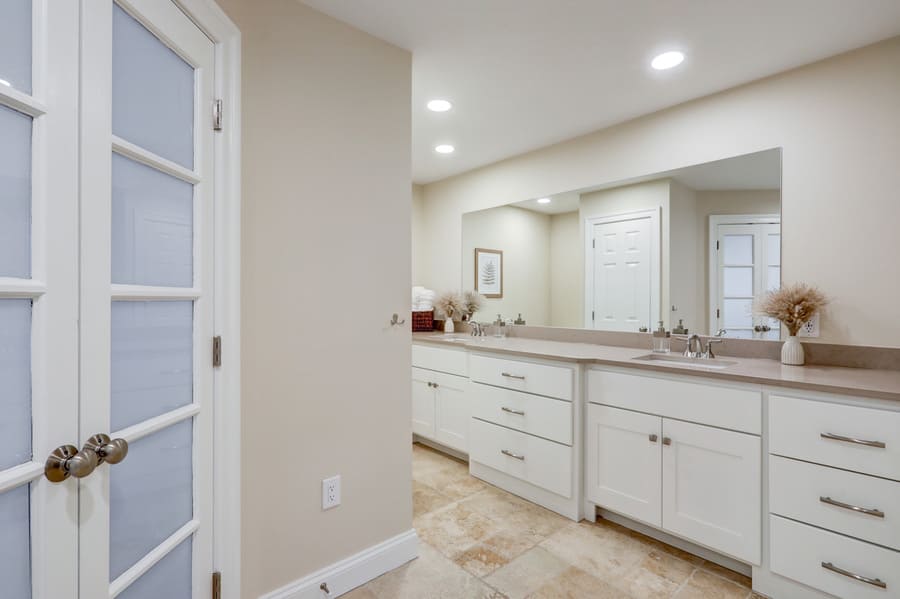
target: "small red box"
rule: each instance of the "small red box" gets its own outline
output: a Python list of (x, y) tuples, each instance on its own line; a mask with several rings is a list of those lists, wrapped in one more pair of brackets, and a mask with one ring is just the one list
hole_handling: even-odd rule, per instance
[(434, 311), (412, 311), (412, 332), (425, 332), (434, 330)]

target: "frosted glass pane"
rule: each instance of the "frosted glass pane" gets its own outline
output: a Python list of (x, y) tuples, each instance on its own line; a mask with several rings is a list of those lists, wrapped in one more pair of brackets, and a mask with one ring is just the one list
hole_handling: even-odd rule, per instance
[(724, 296), (729, 297), (753, 297), (753, 267), (723, 267), (723, 286)]
[[(26, 115), (0, 105), (0, 276), (30, 278), (31, 210), (31, 185), (32, 119)], [(0, 31), (5, 26), (0, 23)], [(0, 61), (4, 60), (0, 52)], [(0, 38), (0, 45), (4, 44)]]
[(193, 376), (193, 305), (191, 301), (167, 301), (145, 302), (114, 301), (111, 308), (111, 430), (116, 431), (192, 403)]
[(143, 575), (118, 595), (118, 599), (192, 599), (192, 539), (190, 538), (180, 544)]
[(158, 155), (188, 168), (193, 168), (194, 69), (135, 19), (118, 6), (114, 4), (113, 23), (112, 79), (112, 130), (114, 134)]
[(768, 265), (772, 266), (776, 266), (780, 265), (780, 234), (769, 234), (766, 236), (767, 250), (767, 257)]
[(31, 384), (31, 315), (32, 299), (0, 299), (0, 440), (0, 470), (30, 461), (32, 457)]
[(1, 597), (13, 599), (26, 599), (31, 597), (31, 557), (30, 534), (30, 489), (28, 484), (0, 494), (0, 568), (0, 581), (2, 588)]
[(127, 459), (110, 470), (110, 580), (113, 580), (189, 521), (192, 517), (192, 420), (188, 419), (132, 443)]
[(32, 88), (32, 0), (1, 0), (0, 5), (0, 86), (11, 87), (23, 92), (31, 94)]
[(159, 286), (192, 287), (193, 234), (192, 228), (193, 210), (193, 186), (150, 167), (113, 153), (112, 165), (112, 283)]
[(771, 266), (767, 268), (767, 291), (776, 290), (780, 288), (780, 266)]
[(734, 327), (741, 328), (752, 328), (752, 299), (725, 299), (723, 302), (723, 320), (725, 329), (730, 329)]
[(724, 263), (730, 265), (753, 265), (753, 235), (725, 235), (723, 238)]

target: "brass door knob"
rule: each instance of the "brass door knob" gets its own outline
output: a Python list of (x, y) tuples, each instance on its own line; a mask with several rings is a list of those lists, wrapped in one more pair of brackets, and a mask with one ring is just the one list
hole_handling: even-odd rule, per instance
[(102, 433), (93, 435), (85, 442), (84, 451), (90, 450), (96, 453), (99, 458), (99, 463), (107, 462), (110, 464), (116, 464), (124, 460), (128, 453), (129, 446), (126, 440), (121, 438), (112, 439), (107, 435)]
[(91, 449), (78, 450), (74, 445), (62, 445), (55, 449), (45, 462), (45, 478), (54, 483), (62, 482), (70, 476), (77, 478), (82, 478), (92, 473), (100, 461), (99, 455)]

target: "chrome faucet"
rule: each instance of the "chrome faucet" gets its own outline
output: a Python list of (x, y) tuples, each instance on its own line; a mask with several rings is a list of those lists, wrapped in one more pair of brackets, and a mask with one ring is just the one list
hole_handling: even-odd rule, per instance
[(690, 358), (699, 358), (703, 357), (703, 351), (702, 340), (698, 334), (694, 334), (687, 338), (686, 345), (683, 355)]
[(481, 337), (485, 336), (485, 324), (474, 321), (472, 321), (469, 323), (471, 330), (471, 335)]

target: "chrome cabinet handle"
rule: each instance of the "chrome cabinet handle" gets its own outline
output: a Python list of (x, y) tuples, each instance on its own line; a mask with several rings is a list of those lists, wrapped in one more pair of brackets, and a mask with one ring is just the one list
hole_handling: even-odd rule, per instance
[(861, 445), (878, 448), (886, 448), (886, 444), (883, 442), (858, 439), (835, 434), (828, 432), (820, 433), (820, 437), (825, 439), (838, 441)]
[(100, 433), (94, 435), (87, 440), (84, 445), (84, 451), (90, 450), (93, 451), (99, 456), (99, 463), (106, 462), (110, 464), (117, 464), (124, 460), (128, 453), (129, 447), (127, 441), (121, 438), (111, 439), (108, 435)]
[(883, 589), (887, 589), (887, 584), (883, 581), (877, 578), (870, 578), (856, 574), (838, 567), (829, 562), (821, 562), (821, 567), (825, 569), (861, 582), (875, 586)]
[(835, 500), (830, 497), (820, 496), (820, 502), (841, 508), (869, 515), (884, 519), (885, 515), (881, 510), (871, 508), (865, 508), (842, 502)]
[(658, 441), (658, 435), (656, 434), (650, 434), (649, 437), (648, 436), (650, 442), (655, 443)]
[(44, 473), (49, 482), (59, 483), (72, 476), (76, 478), (82, 478), (91, 474), (99, 463), (100, 459), (96, 452), (90, 449), (79, 450), (75, 445), (63, 445), (56, 448), (46, 460)]
[(500, 373), (503, 377), (515, 379), (520, 380), (525, 380), (526, 377), (523, 375), (515, 375), (510, 373), (504, 372)]
[(501, 452), (502, 454), (513, 458), (518, 460), (523, 461), (525, 460), (525, 456), (520, 454), (516, 454), (508, 450), (502, 448)]
[(430, 387), (434, 388), (438, 388), (438, 384), (436, 383), (431, 382), (427, 382), (427, 385)]
[(505, 407), (501, 407), (501, 410), (508, 413), (521, 416), (525, 416), (525, 412), (506, 407), (504, 406)]
[(662, 445), (670, 446), (672, 443), (672, 439), (668, 437), (663, 437), (662, 443), (664, 444)]

